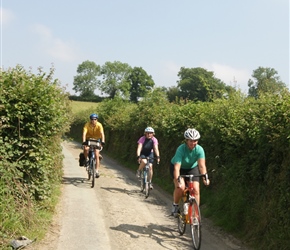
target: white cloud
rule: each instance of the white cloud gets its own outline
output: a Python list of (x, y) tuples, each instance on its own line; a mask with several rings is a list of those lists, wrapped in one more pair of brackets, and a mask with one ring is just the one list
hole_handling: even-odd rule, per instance
[(249, 70), (245, 69), (237, 69), (229, 66), (216, 63), (204, 63), (202, 67), (210, 71), (213, 71), (216, 77), (220, 79), (227, 85), (229, 85), (239, 89), (241, 89), (241, 91), (246, 92), (248, 91), (248, 87), (247, 85), (248, 81), (251, 77), (251, 73), (252, 74)]
[(15, 16), (13, 12), (7, 9), (0, 7), (0, 14), (1, 26), (3, 27), (12, 22), (15, 18)]
[(36, 24), (33, 26), (33, 30), (40, 35), (42, 39), (51, 39), (52, 41), (53, 37), (51, 30), (47, 27), (43, 25), (39, 24)]
[(34, 25), (33, 29), (40, 37), (42, 41), (41, 47), (48, 55), (63, 62), (74, 62), (79, 59), (78, 58), (78, 54), (77, 56), (78, 51), (77, 47), (71, 42), (63, 41), (62, 39), (55, 37), (54, 36), (52, 32), (49, 28), (45, 26), (40, 24), (35, 24), (37, 25)]

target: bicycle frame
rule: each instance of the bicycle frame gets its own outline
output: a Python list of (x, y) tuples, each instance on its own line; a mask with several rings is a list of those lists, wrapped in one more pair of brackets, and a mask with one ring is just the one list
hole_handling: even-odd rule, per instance
[(193, 203), (195, 199), (193, 188), (193, 177), (188, 177), (191, 179), (188, 182), (187, 186), (184, 191), (187, 199), (187, 203), (188, 201), (190, 205), (188, 208), (187, 224), (192, 224), (193, 220), (192, 222), (193, 218), (192, 213), (193, 213), (192, 208)]
[[(180, 175), (180, 177), (183, 177), (185, 182), (186, 182), (186, 186), (179, 204), (180, 205), (178, 217), (178, 228), (180, 235), (183, 235), (185, 231), (186, 225), (187, 224), (189, 224), (191, 229), (191, 233), (193, 246), (195, 250), (196, 250), (200, 249), (201, 241), (201, 215), (200, 211), (199, 206), (194, 195), (193, 178), (196, 177), (206, 177), (206, 175)], [(188, 206), (188, 212), (184, 211), (184, 208)], [(185, 178), (189, 178), (188, 182)]]
[(96, 169), (95, 171), (96, 160), (95, 156), (94, 147), (90, 147), (89, 152), (89, 165), (87, 170), (88, 172), (88, 178), (92, 177), (92, 188), (94, 185), (95, 173)]
[(89, 146), (89, 155), (88, 153), (89, 161), (89, 165), (87, 166), (88, 178), (89, 181), (92, 176), (92, 183), (91, 187), (93, 188), (95, 184), (96, 166), (96, 162), (95, 149), (98, 149), (100, 152), (102, 149), (102, 148), (99, 140), (90, 139), (83, 143), (83, 145)]

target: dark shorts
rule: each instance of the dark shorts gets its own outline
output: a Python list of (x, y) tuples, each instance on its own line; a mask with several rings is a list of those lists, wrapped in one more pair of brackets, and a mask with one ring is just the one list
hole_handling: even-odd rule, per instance
[(140, 158), (144, 158), (149, 157), (152, 159), (149, 159), (149, 163), (152, 163), (152, 165), (154, 161), (153, 157), (154, 159), (154, 153), (152, 152), (148, 155), (141, 154), (140, 157)]
[[(185, 175), (190, 174), (197, 175), (199, 174), (199, 170), (198, 167), (198, 166), (191, 169), (182, 169), (181, 167), (180, 171), (180, 175)], [(174, 177), (173, 176), (174, 166), (171, 162), (170, 167), (170, 175), (173, 180)], [(199, 183), (199, 178), (201, 177), (195, 177), (194, 176), (193, 181), (198, 181)]]

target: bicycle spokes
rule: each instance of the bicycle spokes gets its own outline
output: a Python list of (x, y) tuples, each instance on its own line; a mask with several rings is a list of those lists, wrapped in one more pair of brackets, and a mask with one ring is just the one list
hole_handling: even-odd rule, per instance
[(195, 199), (194, 199), (192, 203), (192, 212), (190, 221), (191, 233), (192, 237), (192, 241), (193, 245), (196, 250), (200, 249), (201, 241), (201, 219), (199, 207)]

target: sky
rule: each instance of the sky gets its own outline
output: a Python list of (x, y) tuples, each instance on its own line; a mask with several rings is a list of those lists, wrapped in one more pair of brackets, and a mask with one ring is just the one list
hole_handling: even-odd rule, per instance
[(76, 94), (73, 89), (73, 80), (77, 73), (77, 66), (87, 60), (92, 61), (101, 66), (108, 62), (117, 61), (128, 64), (132, 67), (141, 67), (151, 76), (158, 87), (177, 87), (178, 73), (182, 67), (189, 68), (201, 67), (212, 72), (227, 85), (232, 86), (247, 93), (248, 89), (247, 83), (254, 71), (259, 67), (274, 68), (283, 82), (290, 88), (289, 77), (289, 0), (209, 0), (205, 1), (187, 0), (86, 0), (79, 1), (66, 0), (1, 0), (1, 31), (0, 60), (1, 68), (5, 70), (19, 65), (36, 73), (39, 66), (47, 73), (52, 66), (55, 70), (54, 77), (58, 79), (63, 87), (72, 95)]

